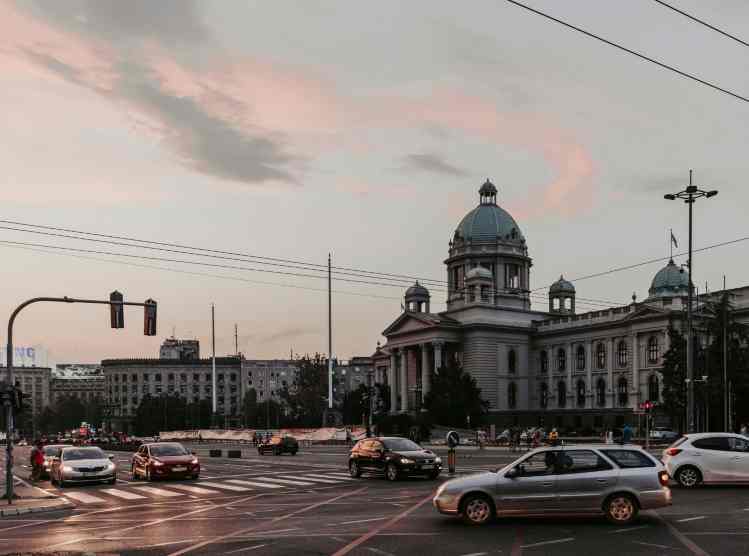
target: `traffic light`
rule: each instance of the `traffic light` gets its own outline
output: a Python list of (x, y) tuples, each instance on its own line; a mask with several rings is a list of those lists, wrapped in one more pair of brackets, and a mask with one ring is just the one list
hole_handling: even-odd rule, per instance
[(155, 336), (157, 332), (157, 303), (152, 299), (148, 299), (145, 301), (144, 312), (144, 335), (149, 336)]
[(15, 414), (21, 414), (25, 411), (30, 409), (30, 406), (27, 400), (31, 399), (31, 394), (25, 393), (20, 389), (22, 388), (16, 386), (12, 392), (12, 402)]
[(111, 328), (124, 328), (124, 317), (123, 294), (117, 291), (115, 291), (110, 294), (110, 312)]
[(3, 384), (0, 389), (0, 405), (14, 405), (14, 389), (6, 386), (8, 385)]

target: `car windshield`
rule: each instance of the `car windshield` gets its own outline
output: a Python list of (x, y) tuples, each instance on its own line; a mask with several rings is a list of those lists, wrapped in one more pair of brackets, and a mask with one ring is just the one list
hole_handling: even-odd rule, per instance
[(410, 440), (402, 438), (391, 438), (383, 441), (386, 448), (393, 451), (419, 451), (423, 449), (417, 444)]
[(67, 461), (75, 460), (98, 459), (106, 459), (106, 457), (100, 448), (93, 447), (91, 448), (71, 448), (65, 449), (62, 453), (62, 458)]
[(160, 445), (154, 445), (150, 447), (150, 451), (151, 455), (156, 456), (178, 456), (187, 455), (188, 453), (182, 445), (178, 444), (162, 444)]
[(58, 457), (63, 447), (61, 446), (46, 446), (43, 448), (44, 454), (45, 456), (52, 457)]

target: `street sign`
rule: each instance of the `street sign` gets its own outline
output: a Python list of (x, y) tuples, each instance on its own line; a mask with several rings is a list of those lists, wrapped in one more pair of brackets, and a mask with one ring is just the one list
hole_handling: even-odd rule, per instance
[(454, 448), (459, 445), (460, 440), (457, 432), (453, 431), (449, 431), (446, 436), (446, 442), (449, 448)]

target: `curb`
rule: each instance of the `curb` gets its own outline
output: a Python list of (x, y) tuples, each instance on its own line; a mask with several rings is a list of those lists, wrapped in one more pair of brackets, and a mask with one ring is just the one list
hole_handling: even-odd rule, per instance
[(59, 510), (72, 509), (76, 506), (69, 501), (65, 500), (53, 505), (45, 505), (25, 507), (8, 507), (0, 509), (0, 517), (6, 517), (22, 515), (32, 513), (38, 513), (49, 512)]

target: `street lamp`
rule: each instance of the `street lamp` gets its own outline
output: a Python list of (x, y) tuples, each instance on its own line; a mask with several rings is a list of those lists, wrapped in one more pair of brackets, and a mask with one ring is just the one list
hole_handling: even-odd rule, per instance
[(717, 190), (704, 191), (692, 184), (692, 169), (689, 173), (689, 184), (686, 189), (677, 193), (663, 195), (666, 200), (683, 199), (688, 206), (689, 217), (688, 222), (688, 266), (689, 270), (688, 281), (687, 326), (687, 359), (686, 363), (687, 385), (687, 432), (694, 432), (694, 414), (693, 347), (692, 312), (693, 282), (693, 255), (692, 251), (693, 205), (697, 198), (710, 198), (718, 194)]

